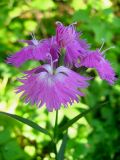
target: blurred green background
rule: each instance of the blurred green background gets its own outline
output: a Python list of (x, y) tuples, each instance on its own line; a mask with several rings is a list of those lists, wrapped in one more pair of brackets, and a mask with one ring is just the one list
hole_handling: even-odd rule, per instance
[[(104, 81), (100, 80), (95, 70), (87, 70), (96, 77), (90, 82), (91, 84), (89, 88), (85, 90), (86, 96), (80, 100), (79, 104), (76, 103), (67, 109), (62, 108), (59, 112), (59, 124), (63, 124), (69, 119), (71, 119), (83, 110), (91, 107), (95, 107), (102, 103), (107, 102), (105, 106), (90, 113), (85, 117), (81, 119), (69, 129), (68, 134), (69, 138), (65, 154), (65, 160), (120, 160), (120, 79), (119, 81), (120, 66), (120, 0), (44, 0), (1, 0), (0, 3), (0, 111), (3, 111), (19, 115), (23, 117), (27, 118), (52, 131), (54, 123), (55, 112), (49, 114), (44, 107), (39, 109), (35, 106), (31, 106), (28, 104), (24, 104), (22, 100), (19, 99), (19, 95), (15, 95), (15, 87), (19, 85), (16, 78), (22, 76), (21, 71), (33, 68), (37, 66), (39, 62), (27, 62), (20, 68), (16, 68), (5, 63), (6, 57), (19, 50), (23, 45), (17, 41), (23, 39), (30, 39), (31, 32), (34, 32), (37, 38), (39, 39), (48, 37), (55, 33), (55, 21), (60, 21), (67, 25), (76, 21), (78, 22), (77, 26), (77, 30), (83, 32), (82, 37), (86, 39), (89, 44), (91, 44), (91, 48), (95, 49), (96, 47), (100, 48), (103, 38), (105, 41), (104, 49), (112, 46), (116, 47), (106, 52), (106, 58), (109, 59), (116, 72), (118, 79), (116, 83), (112, 86), (110, 86)], [(0, 160), (54, 160), (54, 155), (50, 141), (48, 137), (6, 116), (0, 115)], [(61, 143), (61, 139), (58, 144), (58, 149)]]

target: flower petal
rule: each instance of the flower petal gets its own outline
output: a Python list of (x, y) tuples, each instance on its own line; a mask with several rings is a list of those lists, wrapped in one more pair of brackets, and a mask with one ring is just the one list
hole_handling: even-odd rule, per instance
[(81, 58), (80, 65), (81, 66), (93, 68), (96, 68), (100, 62), (101, 60), (102, 55), (100, 54), (99, 50), (95, 50), (97, 51), (87, 51), (85, 56), (84, 54), (84, 57)]
[(27, 46), (29, 47), (25, 47), (20, 51), (19, 51), (16, 53), (7, 58), (7, 63), (9, 63), (17, 67), (19, 67), (26, 61), (32, 59), (34, 59), (32, 52), (33, 51), (33, 47), (31, 46)]
[(75, 101), (79, 102), (79, 96), (83, 96), (84, 95), (79, 89), (85, 88), (89, 85), (88, 84), (87, 80), (90, 80), (87, 78), (82, 76), (67, 68), (62, 66), (56, 69), (52, 74), (50, 69), (48, 69), (52, 66), (48, 65), (43, 65), (31, 71), (27, 71), (26, 74), (27, 75), (23, 77), (25, 78), (18, 80), (23, 84), (17, 88), (17, 93), (22, 92), (22, 97), (24, 97), (26, 103), (30, 102), (32, 105), (35, 104), (39, 107), (41, 107), (45, 103), (48, 110), (49, 111), (53, 111), (54, 108), (56, 110), (59, 109), (63, 104), (66, 108), (69, 103), (71, 104)]
[(97, 70), (101, 78), (102, 79), (108, 81), (108, 83), (112, 85), (113, 84), (114, 84), (115, 79), (116, 81), (115, 74), (115, 73), (112, 67), (108, 61), (104, 59), (103, 58), (97, 68)]
[(88, 50), (89, 46), (86, 42), (85, 40), (79, 39), (80, 33), (76, 31), (74, 24), (68, 25), (70, 26), (65, 26), (61, 23), (57, 23), (56, 34), (56, 40), (58, 44), (60, 47), (65, 49), (66, 51), (65, 57), (65, 61), (64, 61), (66, 66), (70, 66), (75, 65), (77, 66), (78, 60), (86, 54), (86, 50)]
[(19, 67), (28, 60), (37, 60), (48, 61), (49, 63), (48, 57), (49, 53), (51, 55), (53, 60), (57, 59), (59, 57), (58, 53), (59, 55), (59, 49), (56, 43), (55, 38), (49, 38), (51, 39), (46, 39), (42, 41), (38, 42), (36, 41), (38, 40), (34, 40), (26, 41), (22, 40), (22, 42), (27, 42), (29, 45), (26, 47), (25, 47), (19, 51), (15, 54), (14, 54), (7, 58), (7, 63), (9, 63), (17, 67)]
[(85, 57), (84, 56), (81, 60), (81, 62), (80, 66), (84, 66), (88, 68), (95, 68), (98, 72), (99, 75), (101, 79), (108, 81), (109, 84), (113, 84), (116, 79), (115, 77), (115, 73), (112, 67), (109, 62), (110, 61), (105, 60), (102, 53), (101, 54), (99, 50), (95, 50), (97, 51), (88, 51), (88, 52)]

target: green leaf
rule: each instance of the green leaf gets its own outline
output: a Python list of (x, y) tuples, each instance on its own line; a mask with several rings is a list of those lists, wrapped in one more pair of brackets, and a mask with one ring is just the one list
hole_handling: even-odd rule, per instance
[(89, 16), (90, 14), (88, 9), (86, 10), (81, 9), (81, 10), (76, 11), (73, 16), (72, 20), (73, 22), (77, 21), (80, 22), (78, 21), (82, 22), (80, 21), (84, 22), (88, 22), (89, 18)]
[(68, 136), (67, 135), (67, 131), (65, 135), (64, 133), (64, 135), (61, 146), (60, 145), (60, 149), (57, 156), (57, 160), (61, 160), (64, 159), (64, 155), (67, 142)]
[(19, 121), (25, 124), (26, 124), (34, 129), (39, 131), (45, 134), (50, 136), (51, 137), (50, 133), (45, 129), (41, 127), (32, 121), (25, 118), (21, 117), (17, 115), (12, 114), (3, 112), (0, 111), (0, 113), (6, 115)]
[(103, 103), (97, 106), (98, 107), (93, 107), (87, 110), (82, 113), (79, 114), (75, 117), (67, 122), (64, 126), (59, 129), (59, 133), (64, 132), (62, 131), (66, 130), (77, 121), (81, 118), (83, 117), (90, 112), (101, 107), (101, 106), (105, 106), (103, 105), (108, 103), (109, 102), (104, 102), (106, 103)]
[(2, 147), (1, 149), (3, 157), (5, 157), (1, 160), (5, 159), (3, 160), (20, 160), (21, 159), (30, 160), (29, 154), (28, 156), (21, 148), (17, 142), (16, 139), (12, 139), (9, 141), (3, 146)]
[[(11, 138), (10, 129), (8, 128), (6, 128), (2, 131), (0, 131), (0, 145), (2, 145), (6, 143), (7, 143), (7, 140), (8, 142)], [(0, 127), (1, 127), (1, 126), (0, 125)]]
[(56, 4), (51, 0), (43, 0), (45, 1), (41, 0), (34, 0), (36, 1), (32, 1), (30, 5), (31, 5), (31, 7), (42, 11), (46, 11), (50, 9), (56, 8)]

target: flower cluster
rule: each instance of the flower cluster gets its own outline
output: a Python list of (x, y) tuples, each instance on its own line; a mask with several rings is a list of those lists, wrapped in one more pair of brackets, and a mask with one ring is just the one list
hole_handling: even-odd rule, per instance
[(22, 40), (20, 41), (28, 44), (28, 46), (21, 49), (21, 50), (7, 58), (7, 62), (17, 67), (19, 67), (28, 60), (33, 60), (42, 61), (43, 65), (38, 66), (38, 67), (28, 71), (24, 72), (25, 76), (18, 80), (23, 84), (17, 88), (17, 93), (22, 92), (21, 98), (22, 96), (27, 104), (29, 101), (32, 105), (35, 104), (39, 107), (43, 106), (45, 104), (49, 112), (54, 110), (52, 109), (58, 110), (63, 104), (66, 108), (68, 104), (72, 104), (75, 101), (79, 102), (79, 96), (85, 96), (80, 90), (85, 88), (89, 85), (88, 81), (92, 78), (85, 77), (74, 71), (73, 68), (78, 68), (82, 67), (91, 68), (95, 68), (102, 79), (107, 80), (109, 84), (113, 84), (115, 80), (115, 73), (109, 62), (104, 58), (105, 51), (100, 51), (102, 49), (90, 50), (90, 46), (86, 43), (86, 41), (80, 38), (81, 33), (77, 32), (75, 28), (75, 23), (68, 26), (64, 26), (61, 22), (56, 22), (56, 35), (48, 39), (38, 40), (33, 36), (31, 40)]

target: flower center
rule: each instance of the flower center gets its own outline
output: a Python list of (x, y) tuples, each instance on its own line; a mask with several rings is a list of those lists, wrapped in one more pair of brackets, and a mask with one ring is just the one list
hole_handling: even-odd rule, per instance
[(50, 58), (50, 66), (51, 68), (49, 73), (53, 75), (55, 74), (54, 63), (58, 61), (58, 59), (56, 59), (53, 61), (51, 54), (48, 54), (48, 58)]

